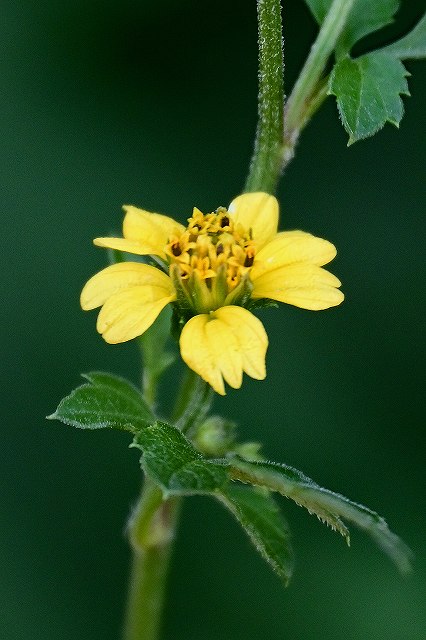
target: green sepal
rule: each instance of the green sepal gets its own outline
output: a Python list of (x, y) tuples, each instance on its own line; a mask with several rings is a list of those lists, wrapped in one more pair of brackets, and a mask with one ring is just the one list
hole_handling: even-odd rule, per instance
[(57, 419), (66, 424), (83, 429), (90, 429), (113, 428), (136, 433), (141, 429), (154, 422), (155, 418), (138, 390), (133, 384), (122, 378), (108, 373), (100, 372), (92, 372), (83, 375), (89, 382), (76, 388), (60, 402), (55, 412), (46, 418), (51, 419)]
[(228, 294), (223, 303), (223, 306), (231, 305), (235, 305), (239, 306), (246, 307), (250, 299), (253, 289), (253, 285), (247, 273), (241, 280), (234, 290), (233, 290)]
[(259, 309), (270, 308), (277, 308), (279, 305), (277, 301), (267, 298), (261, 298), (259, 299), (250, 299), (245, 306), (245, 308), (252, 312)]
[(131, 446), (136, 447), (142, 450), (141, 464), (143, 469), (162, 489), (166, 498), (175, 495), (190, 495), (211, 493), (222, 489), (228, 482), (228, 474), (224, 464), (209, 460), (196, 450), (189, 440), (175, 427), (164, 422), (157, 421), (152, 425), (148, 426), (137, 434)]
[(328, 93), (336, 96), (338, 108), (343, 125), (349, 136), (349, 145), (359, 140), (372, 136), (388, 122), (398, 127), (404, 112), (404, 107), (400, 94), (409, 95), (407, 80), (409, 74), (400, 60), (385, 51), (378, 51), (353, 59), (345, 57), (336, 64), (330, 76), (329, 82)]
[(294, 562), (293, 550), (290, 541), (290, 535), (288, 526), (273, 498), (268, 491), (256, 488), (241, 486), (233, 483), (222, 490), (217, 496), (220, 502), (226, 506), (236, 518), (248, 535), (255, 547), (261, 555), (270, 565), (287, 586), (292, 575)]
[(341, 518), (345, 519), (368, 533), (378, 545), (392, 560), (402, 573), (408, 573), (411, 569), (411, 552), (404, 542), (391, 531), (383, 518), (365, 506), (352, 502), (343, 496), (323, 488), (299, 471), (287, 465), (270, 462), (251, 462), (235, 456), (231, 461), (231, 477), (253, 485), (265, 487), (295, 501), (299, 505), (305, 507), (310, 512), (339, 532), (349, 541), (349, 533)]
[(179, 343), (180, 336), (184, 326), (190, 317), (189, 315), (183, 314), (179, 308), (176, 304), (172, 303), (172, 309), (173, 309), (171, 321), (171, 334), (175, 341)]

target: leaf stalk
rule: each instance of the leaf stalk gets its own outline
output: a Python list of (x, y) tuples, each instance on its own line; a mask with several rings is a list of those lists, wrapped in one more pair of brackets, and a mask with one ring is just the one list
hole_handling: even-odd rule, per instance
[(287, 102), (285, 110), (284, 148), (283, 155), (283, 168), (290, 162), (293, 157), (298, 138), (302, 129), (322, 103), (327, 94), (326, 85), (321, 79), (327, 63), (344, 28), (355, 0), (334, 0), (325, 19)]

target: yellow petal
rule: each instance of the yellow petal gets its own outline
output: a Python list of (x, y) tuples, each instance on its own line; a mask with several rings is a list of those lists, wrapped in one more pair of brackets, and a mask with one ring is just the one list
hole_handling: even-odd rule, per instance
[(124, 238), (104, 237), (94, 238), (93, 243), (97, 246), (113, 249), (124, 252), (139, 255), (161, 255), (164, 259), (164, 253), (160, 253), (150, 242), (139, 242), (128, 240)]
[(263, 192), (256, 192), (254, 193), (247, 193), (239, 196), (232, 201), (228, 210), (231, 215), (232, 220), (243, 227), (245, 231), (252, 230), (252, 236), (257, 248), (260, 249), (276, 235), (278, 226), (279, 208), (278, 202), (275, 197)]
[(208, 314), (196, 315), (188, 321), (183, 328), (180, 338), (180, 349), (182, 358), (186, 364), (202, 378), (211, 385), (216, 392), (221, 395), (225, 395), (224, 383), (221, 372), (216, 365), (213, 352), (205, 331), (206, 325), (210, 318)]
[(268, 344), (268, 337), (261, 321), (257, 318), (249, 311), (239, 306), (230, 305), (221, 308), (215, 311), (215, 316), (230, 329), (238, 340), (240, 347), (240, 351), (242, 358), (242, 364), (244, 372), (254, 379), (261, 380), (266, 377), (265, 357)]
[(179, 235), (184, 231), (184, 226), (167, 216), (161, 214), (153, 213), (131, 206), (123, 206), (126, 213), (123, 225), (123, 234), (126, 239), (139, 244), (148, 249), (147, 253), (160, 256), (165, 258), (164, 248), (172, 236)]
[(341, 284), (337, 278), (326, 270), (312, 264), (296, 264), (279, 268), (263, 274), (255, 280), (252, 294), (252, 298), (269, 298), (296, 306), (311, 310), (321, 310), (340, 304), (344, 298), (343, 293), (337, 289)]
[(215, 364), (223, 376), (226, 382), (233, 388), (241, 388), (242, 382), (243, 368), (239, 342), (237, 338), (232, 331), (227, 330), (226, 325), (217, 317), (206, 323), (205, 331), (208, 342), (213, 351)]
[(265, 356), (268, 343), (266, 333), (261, 322), (245, 309), (234, 306), (225, 306), (211, 313), (195, 316), (184, 326), (180, 339), (180, 348), (182, 357), (186, 364), (211, 385), (219, 394), (224, 395), (224, 379), (231, 387), (238, 388), (242, 385), (242, 374), (244, 370), (251, 378), (262, 379), (266, 376), (265, 365)]
[(142, 334), (150, 327), (164, 307), (175, 298), (165, 288), (157, 286), (147, 285), (145, 286), (136, 286), (112, 295), (104, 304), (98, 316), (97, 329), (102, 335), (106, 342), (113, 344), (124, 342), (132, 339)]
[(82, 308), (86, 311), (103, 305), (112, 295), (136, 286), (145, 286), (150, 285), (162, 288), (167, 292), (167, 295), (172, 295), (174, 290), (171, 280), (165, 273), (154, 267), (140, 263), (130, 262), (123, 262), (109, 266), (98, 273), (87, 282), (82, 291), (80, 300)]
[(253, 281), (263, 273), (285, 266), (298, 263), (308, 263), (321, 266), (331, 261), (336, 255), (336, 249), (334, 245), (326, 240), (301, 231), (286, 231), (276, 235), (274, 239), (267, 243), (256, 255), (253, 267), (250, 272), (250, 279)]

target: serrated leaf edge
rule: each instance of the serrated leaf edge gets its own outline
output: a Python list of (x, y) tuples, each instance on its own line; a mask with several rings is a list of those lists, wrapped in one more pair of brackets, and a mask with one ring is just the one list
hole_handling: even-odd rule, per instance
[[(248, 525), (243, 524), (238, 514), (238, 507), (229, 497), (225, 492), (221, 492), (214, 495), (218, 499), (221, 504), (223, 504), (234, 517), (246, 533), (254, 546), (261, 556), (272, 568), (283, 581), (286, 587), (288, 585), (292, 576), (293, 568), (293, 563), (288, 567), (288, 571), (282, 568), (280, 564), (269, 554), (266, 548), (266, 545), (262, 543), (258, 536), (255, 535), (255, 528)], [(292, 551), (289, 545), (290, 552)], [(277, 511), (279, 512), (278, 506)]]
[[(408, 87), (404, 90), (399, 90), (398, 94), (401, 106), (401, 117), (399, 121), (393, 120), (390, 118), (386, 118), (364, 135), (356, 133), (349, 124), (342, 106), (342, 102), (333, 90), (332, 85), (335, 74), (336, 67), (345, 59), (349, 59), (354, 62), (360, 61), (365, 58), (379, 54), (383, 54), (387, 55), (391, 58), (399, 60), (404, 69), (404, 77), (406, 78), (412, 75), (404, 66), (400, 57), (395, 55), (385, 50), (388, 48), (382, 48), (362, 55), (356, 58), (352, 58), (348, 55), (338, 60), (334, 66), (329, 76), (328, 82), (327, 95), (334, 96), (336, 100), (339, 116), (343, 126), (348, 135), (348, 139), (347, 146), (350, 147), (356, 142), (367, 139), (373, 136), (385, 127), (387, 122), (399, 129), (401, 121), (405, 113), (405, 106), (400, 96), (404, 95), (411, 98), (411, 95)], [(383, 103), (380, 91), (378, 94)]]
[[(334, 518), (342, 517), (368, 533), (375, 541), (378, 546), (391, 558), (402, 574), (408, 574), (411, 570), (412, 552), (399, 537), (390, 530), (385, 520), (378, 514), (367, 507), (352, 501), (342, 495), (321, 487), (301, 472), (287, 465), (273, 462), (252, 462), (241, 459), (237, 456), (232, 459), (231, 465), (238, 470), (234, 477), (244, 482), (266, 487), (307, 507), (308, 502), (312, 511), (316, 514), (319, 507)], [(274, 467), (279, 471), (267, 481), (264, 474), (255, 474), (256, 467), (262, 468), (262, 465), (266, 466), (266, 473), (274, 475)], [(283, 472), (297, 474), (299, 482), (284, 476)], [(306, 496), (309, 491), (315, 492), (314, 500), (309, 501)], [(243, 476), (237, 472), (242, 471)]]

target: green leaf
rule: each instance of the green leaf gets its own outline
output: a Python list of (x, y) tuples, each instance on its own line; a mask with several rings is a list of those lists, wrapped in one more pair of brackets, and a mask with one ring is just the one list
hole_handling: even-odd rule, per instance
[(330, 491), (321, 487), (301, 472), (287, 465), (269, 462), (249, 462), (240, 458), (234, 458), (231, 462), (233, 469), (230, 476), (241, 481), (264, 487), (277, 492), (293, 500), (298, 504), (307, 508), (309, 512), (314, 514), (348, 538), (348, 532), (340, 517), (351, 522), (368, 533), (382, 549), (393, 561), (402, 573), (408, 573), (411, 568), (410, 562), (411, 552), (405, 544), (391, 531), (383, 518), (368, 508), (353, 502), (339, 494)]
[(406, 36), (381, 50), (396, 57), (402, 59), (418, 59), (426, 57), (426, 14), (425, 14), (411, 32), (409, 32)]
[(388, 122), (398, 126), (404, 113), (404, 109), (400, 94), (409, 95), (408, 86), (406, 78), (408, 73), (400, 60), (385, 52), (380, 51), (365, 55), (354, 60), (348, 57), (341, 60), (336, 64), (330, 76), (329, 93), (336, 96), (339, 111), (343, 125), (349, 135), (349, 145), (359, 140), (373, 135)]
[[(337, 48), (341, 54), (349, 52), (353, 45), (363, 37), (378, 30), (383, 27), (393, 22), (393, 17), (399, 6), (399, 0), (356, 0), (349, 14), (347, 22), (337, 44)], [(330, 8), (333, 0), (305, 0), (315, 18), (320, 25), (322, 23)]]
[(144, 471), (158, 483), (167, 497), (174, 495), (189, 495), (210, 493), (220, 490), (228, 483), (228, 474), (225, 465), (207, 459), (195, 449), (188, 439), (175, 427), (163, 422), (158, 422), (140, 431), (136, 436), (132, 445), (142, 450), (141, 464)]
[(56, 411), (47, 419), (57, 419), (69, 425), (84, 429), (114, 428), (129, 431), (134, 433), (154, 422), (155, 418), (144, 401), (141, 394), (133, 384), (120, 377), (101, 372), (92, 372), (82, 375), (90, 382), (77, 388), (61, 401)]
[[(287, 465), (261, 461), (250, 461), (244, 460), (238, 456), (232, 459), (231, 463), (238, 472), (233, 474), (243, 482), (247, 481), (253, 484), (266, 487), (270, 489), (281, 493), (287, 497), (292, 499), (301, 506), (305, 506), (310, 512), (315, 514), (320, 520), (328, 525), (343, 536), (349, 544), (349, 532), (347, 528), (337, 515), (327, 508), (324, 508), (319, 505), (313, 505), (305, 503), (303, 499), (304, 492), (307, 486), (322, 489), (301, 472)], [(258, 482), (258, 478), (262, 478), (262, 483)], [(298, 495), (297, 499), (293, 496)]]
[(293, 554), (290, 542), (290, 536), (288, 526), (269, 492), (249, 487), (243, 487), (234, 483), (222, 490), (217, 497), (233, 514), (246, 532), (256, 548), (262, 556), (272, 567), (284, 582), (287, 585), (292, 575), (293, 567)]
[(214, 461), (208, 459), (195, 449), (189, 440), (175, 427), (163, 422), (157, 422), (142, 430), (136, 435), (132, 446), (142, 450), (141, 464), (143, 469), (162, 489), (165, 498), (180, 495), (211, 495), (223, 503), (234, 515), (248, 534), (258, 550), (287, 584), (292, 571), (293, 558), (289, 540), (288, 528), (270, 495), (261, 490), (239, 486), (229, 480), (229, 464), (227, 460)]

